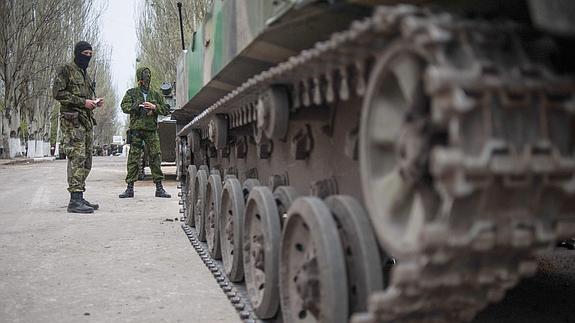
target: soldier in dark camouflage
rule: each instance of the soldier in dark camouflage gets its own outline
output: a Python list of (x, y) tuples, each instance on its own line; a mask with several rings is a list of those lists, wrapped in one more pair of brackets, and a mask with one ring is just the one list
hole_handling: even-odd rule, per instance
[(148, 147), (149, 154), (148, 158), (153, 180), (156, 185), (155, 197), (171, 198), (170, 194), (166, 193), (162, 185), (162, 181), (164, 177), (160, 166), (161, 162), (161, 157), (160, 142), (157, 130), (157, 119), (158, 115), (166, 115), (170, 113), (169, 108), (164, 102), (163, 96), (150, 88), (151, 73), (149, 68), (143, 67), (137, 70), (136, 75), (138, 82), (138, 87), (129, 89), (126, 93), (121, 103), (121, 107), (123, 112), (130, 115), (129, 130), (131, 134), (130, 147), (127, 165), (127, 175), (125, 180), (127, 184), (127, 190), (118, 196), (121, 198), (129, 198), (134, 197), (134, 182), (137, 181), (139, 172), (139, 160), (143, 154), (144, 145)]
[(59, 67), (53, 82), (53, 96), (61, 105), (60, 111), (61, 121), (62, 143), (63, 149), (68, 159), (68, 169), (67, 173), (68, 187), (70, 194), (70, 200), (67, 210), (71, 213), (91, 213), (99, 208), (98, 204), (94, 204), (85, 200), (83, 196), (85, 189), (85, 181), (91, 169), (92, 161), (93, 127), (96, 123), (93, 114), (93, 109), (103, 105), (103, 98), (95, 99), (95, 91), (92, 82), (86, 71), (92, 55), (92, 48), (90, 44), (84, 41), (79, 41), (74, 48), (74, 57), (73, 61)]

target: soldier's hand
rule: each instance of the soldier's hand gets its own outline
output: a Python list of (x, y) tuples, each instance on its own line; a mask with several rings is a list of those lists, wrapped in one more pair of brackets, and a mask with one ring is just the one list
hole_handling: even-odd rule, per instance
[(104, 102), (104, 98), (97, 98), (95, 101), (97, 107), (99, 107), (103, 106)]
[(84, 104), (85, 108), (91, 110), (95, 108), (96, 106), (96, 104), (95, 100), (86, 99)]
[(145, 108), (151, 110), (155, 110), (156, 108), (156, 106), (155, 105), (151, 103), (146, 101), (146, 102), (143, 103), (144, 107)]

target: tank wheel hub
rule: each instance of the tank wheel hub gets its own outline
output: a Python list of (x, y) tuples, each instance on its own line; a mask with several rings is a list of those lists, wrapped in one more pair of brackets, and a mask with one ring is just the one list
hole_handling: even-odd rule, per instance
[(232, 282), (237, 282), (242, 280), (244, 276), (243, 263), (242, 240), (243, 236), (244, 202), (244, 198), (240, 182), (234, 177), (226, 178), (222, 193), (219, 221), (220, 231), (220, 237), (222, 260), (226, 274)]
[(316, 257), (312, 257), (304, 261), (300, 267), (296, 272), (293, 279), (295, 283), (296, 290), (298, 295), (302, 301), (302, 309), (298, 312), (298, 316), (301, 320), (306, 316), (305, 312), (308, 311), (316, 317), (319, 317), (320, 310), (318, 306), (320, 297), (320, 288), (319, 271)]
[[(252, 186), (249, 192), (244, 214), (243, 249), (243, 261), (245, 276), (246, 288), (254, 310), (258, 317), (264, 319), (273, 317), (277, 312), (279, 305), (278, 277), (279, 273), (279, 251), (281, 236), (281, 230), (278, 212), (273, 195), (269, 188), (262, 186)], [(247, 180), (244, 184), (244, 189), (249, 185)]]
[(308, 322), (348, 322), (348, 302), (347, 279), (343, 251), (336, 224), (329, 209), (321, 199), (314, 197), (301, 197), (296, 199), (290, 207), (283, 231), (281, 247), (280, 283), (281, 305), (284, 322), (289, 323), (304, 320)]
[[(260, 270), (265, 273), (264, 258), (265, 257), (264, 252), (264, 245), (263, 247), (264, 238), (262, 233), (257, 234), (253, 234), (251, 238), (251, 252), (252, 250), (251, 256), (253, 260), (255, 268)], [(257, 214), (256, 217), (260, 217)], [(262, 286), (264, 283), (262, 281)]]
[(201, 241), (206, 241), (206, 216), (204, 212), (204, 206), (206, 202), (207, 188), (207, 172), (205, 169), (204, 165), (202, 165), (196, 174), (194, 189), (195, 204), (194, 215), (195, 227), (197, 231), (198, 239)]
[(234, 244), (234, 234), (233, 230), (234, 226), (234, 221), (232, 216), (230, 216), (226, 218), (225, 223), (225, 232), (227, 239), (232, 247)]

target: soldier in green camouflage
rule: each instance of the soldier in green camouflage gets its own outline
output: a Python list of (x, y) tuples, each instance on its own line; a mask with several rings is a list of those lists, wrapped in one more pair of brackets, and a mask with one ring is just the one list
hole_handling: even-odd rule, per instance
[(62, 143), (63, 149), (68, 159), (67, 177), (70, 200), (67, 210), (71, 213), (91, 213), (99, 208), (98, 204), (91, 203), (85, 200), (83, 196), (85, 189), (85, 181), (91, 169), (92, 161), (93, 127), (96, 123), (93, 114), (93, 109), (103, 105), (103, 98), (95, 99), (95, 91), (92, 82), (86, 71), (92, 55), (92, 47), (88, 42), (80, 41), (74, 47), (74, 60), (59, 67), (53, 82), (53, 96), (61, 105), (60, 111), (61, 121)]
[(160, 166), (161, 162), (161, 153), (159, 136), (157, 130), (157, 119), (158, 115), (166, 115), (170, 113), (169, 108), (164, 102), (163, 96), (150, 88), (151, 75), (150, 68), (142, 67), (137, 69), (136, 75), (138, 82), (138, 87), (132, 88), (127, 91), (121, 103), (122, 111), (130, 116), (129, 131), (130, 149), (127, 164), (127, 175), (125, 180), (127, 184), (127, 190), (118, 196), (121, 198), (129, 198), (134, 197), (134, 182), (138, 180), (139, 168), (139, 160), (143, 154), (144, 145), (147, 146), (149, 153), (149, 163), (152, 174), (152, 178), (156, 185), (155, 197), (171, 198), (171, 195), (166, 193), (162, 185), (162, 181), (164, 177)]

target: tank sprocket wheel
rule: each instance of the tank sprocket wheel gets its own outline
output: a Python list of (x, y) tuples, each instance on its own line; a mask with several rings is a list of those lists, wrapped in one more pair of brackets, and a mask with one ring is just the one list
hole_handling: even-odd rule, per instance
[(280, 295), (283, 318), (286, 323), (305, 321), (306, 322), (348, 322), (348, 303), (347, 280), (343, 251), (336, 224), (330, 211), (322, 200), (315, 197), (299, 197), (291, 206), (288, 213), (288, 217), (283, 230), (280, 259)]
[(360, 132), (360, 150), (361, 178), (367, 206), (379, 241), (390, 253), (399, 258), (417, 251), (421, 247), (418, 240), (429, 212), (434, 210), (433, 206), (423, 205), (422, 188), (422, 179), (424, 175), (421, 170), (425, 168), (427, 143), (423, 134), (425, 130), (425, 113), (428, 103), (423, 91), (422, 79), (425, 66), (424, 58), (415, 51), (399, 43), (376, 62), (371, 76), (363, 105)]
[(356, 199), (350, 196), (338, 195), (334, 195), (327, 198), (325, 202), (332, 214), (337, 226), (343, 249), (348, 277), (349, 304), (351, 313), (367, 310), (368, 296), (374, 291), (383, 289), (383, 280), (381, 259), (378, 247), (369, 218), (363, 208)]
[(276, 203), (278, 209), (278, 213), (280, 217), (282, 226), (287, 218), (288, 211), (292, 204), (295, 199), (300, 196), (296, 189), (291, 186), (278, 186), (273, 192)]
[(223, 189), (221, 204), (219, 221), (220, 225), (219, 229), (221, 245), (222, 260), (226, 274), (231, 282), (238, 282), (242, 280), (244, 276), (242, 252), (242, 244), (245, 202), (240, 182), (235, 177), (226, 179)]
[(221, 259), (221, 250), (219, 228), (218, 224), (221, 204), (221, 195), (222, 191), (221, 178), (219, 174), (213, 173), (209, 178), (206, 193), (206, 203), (204, 204), (205, 228), (209, 255), (214, 259)]
[(186, 224), (191, 227), (195, 227), (194, 213), (195, 205), (195, 180), (197, 172), (197, 167), (194, 165), (190, 165), (188, 168), (188, 173), (186, 179), (186, 188), (187, 192), (186, 197), (186, 206), (185, 210), (186, 220)]
[(243, 262), (245, 274), (246, 288), (253, 308), (258, 317), (264, 319), (273, 317), (277, 312), (279, 304), (278, 276), (279, 252), (281, 237), (281, 228), (277, 209), (273, 195), (269, 188), (262, 186), (256, 186), (251, 190), (245, 207), (243, 241)]
[(195, 187), (194, 189), (195, 193), (195, 203), (194, 218), (197, 235), (198, 240), (202, 241), (206, 241), (205, 218), (204, 209), (205, 211), (204, 203), (206, 202), (207, 180), (207, 174), (204, 169), (200, 169), (196, 174)]

